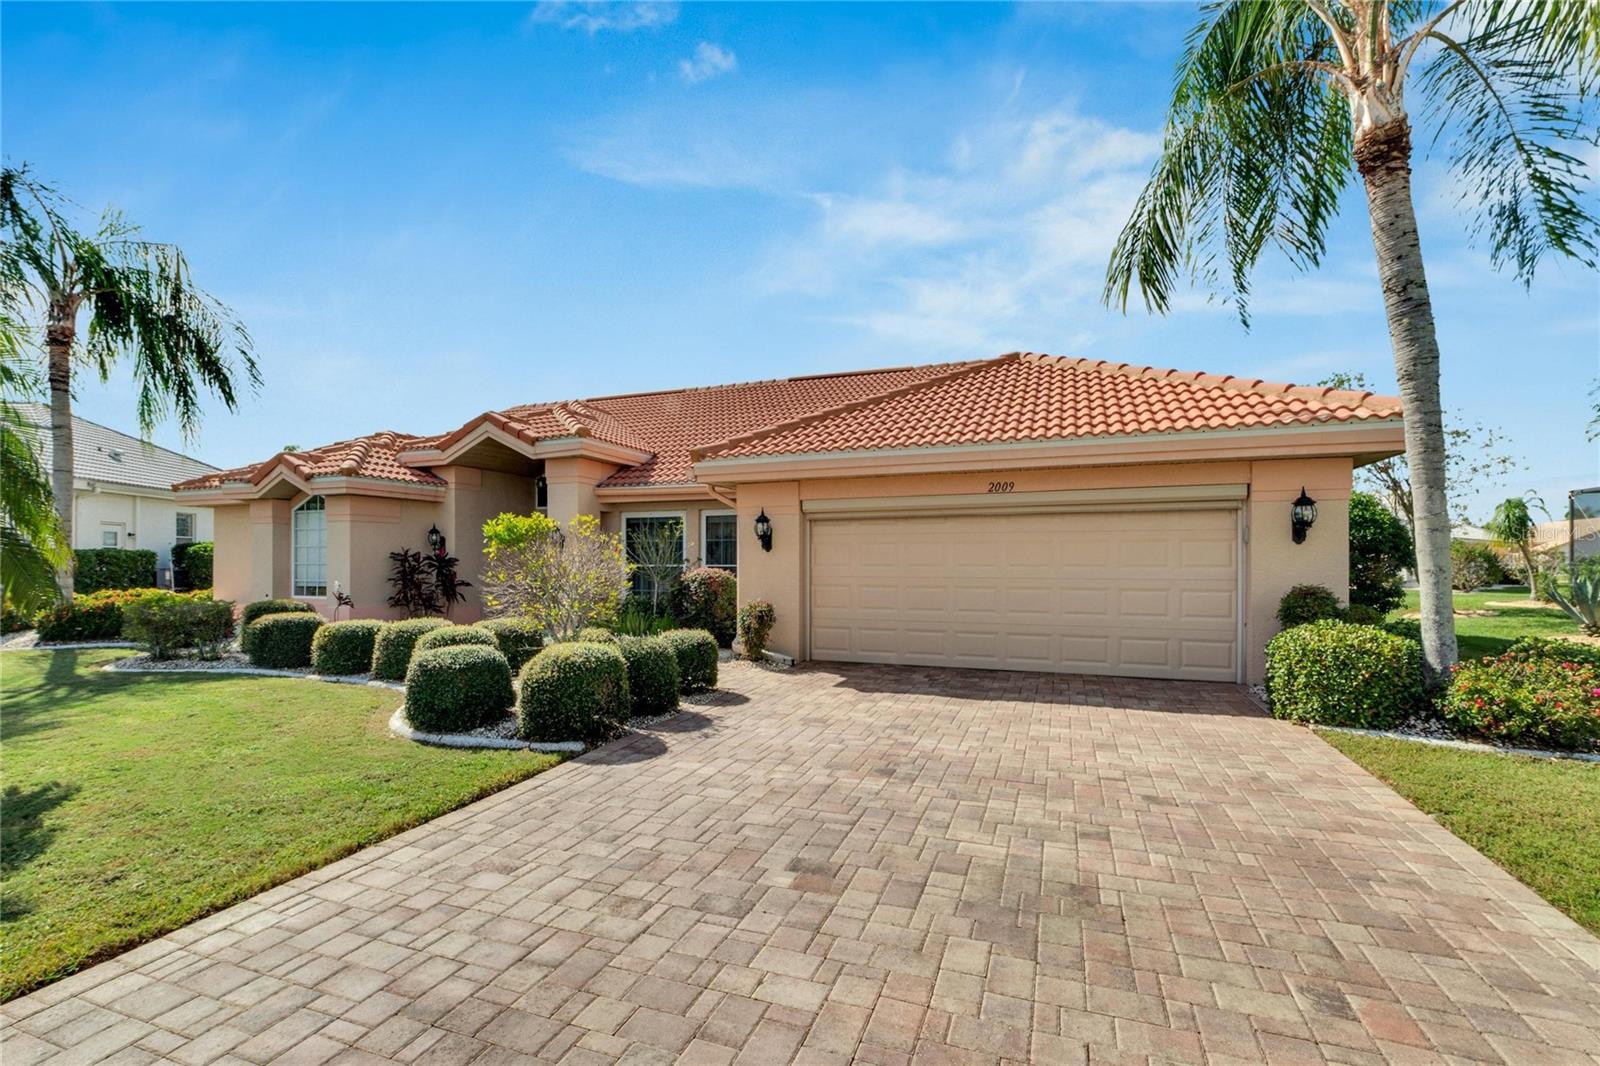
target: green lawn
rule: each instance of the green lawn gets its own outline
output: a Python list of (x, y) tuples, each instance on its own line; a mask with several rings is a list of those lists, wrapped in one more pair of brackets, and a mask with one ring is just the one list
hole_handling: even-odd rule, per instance
[(1320, 731), (1319, 736), (1393, 787), (1400, 794), (1591, 931), (1600, 934), (1600, 764), (1477, 753), (1384, 738)]
[(394, 738), (386, 724), (400, 697), (391, 690), (260, 677), (117, 675), (95, 669), (127, 651), (85, 650), (0, 654), (0, 736), (3, 740), (3, 821), (0, 825), (0, 940), (0, 1000), (26, 991), (550, 767), (558, 757), (519, 751), (438, 749)]
[[(1523, 586), (1475, 593), (1454, 593), (1454, 610), (1483, 610), (1496, 612), (1492, 617), (1455, 616), (1460, 658), (1467, 659), (1498, 655), (1519, 637), (1573, 638), (1581, 633), (1579, 627), (1561, 611), (1527, 599), (1527, 588)], [(1391, 618), (1419, 611), (1419, 593), (1408, 589), (1404, 605)], [(1527, 606), (1498, 606), (1505, 603), (1519, 603)]]

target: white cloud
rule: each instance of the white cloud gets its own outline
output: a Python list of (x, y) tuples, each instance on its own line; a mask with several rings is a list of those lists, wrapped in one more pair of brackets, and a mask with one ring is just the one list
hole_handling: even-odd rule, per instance
[(678, 15), (678, 4), (674, 2), (652, 2), (648, 0), (630, 3), (586, 2), (582, 0), (540, 0), (526, 19), (529, 24), (555, 24), (567, 29), (575, 29), (594, 35), (602, 31), (627, 32), (657, 28), (673, 23)]
[(734, 71), (737, 67), (737, 58), (733, 52), (711, 42), (702, 41), (698, 44), (693, 57), (679, 61), (680, 74), (684, 81), (693, 84), (705, 81)]

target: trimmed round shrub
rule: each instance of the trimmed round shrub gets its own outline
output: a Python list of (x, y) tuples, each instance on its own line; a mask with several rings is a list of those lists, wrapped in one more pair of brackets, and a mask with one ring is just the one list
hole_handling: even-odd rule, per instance
[(615, 632), (603, 627), (593, 626), (580, 629), (573, 637), (573, 642), (582, 642), (608, 644), (618, 644), (618, 638)]
[(1306, 584), (1294, 586), (1281, 598), (1277, 613), (1277, 618), (1282, 628), (1286, 629), (1324, 619), (1339, 619), (1343, 617), (1344, 610), (1335, 594), (1325, 586)]
[(1270, 707), (1275, 717), (1319, 724), (1386, 730), (1400, 724), (1424, 703), (1420, 644), (1369, 626), (1353, 625), (1335, 620), (1321, 620), (1287, 629), (1274, 636), (1267, 646), (1266, 687)]
[(375, 641), (383, 626), (382, 621), (361, 619), (335, 622), (323, 626), (315, 635), (312, 647), (312, 665), (314, 672), (324, 675), (368, 674), (372, 668)]
[(181, 593), (150, 590), (146, 594), (122, 606), (123, 637), (139, 644), (153, 659), (169, 659), (181, 648), (195, 648), (200, 658), (219, 659), (233, 627), (233, 603)]
[(661, 637), (673, 651), (678, 663), (680, 692), (685, 694), (714, 689), (718, 679), (718, 646), (715, 639), (708, 631), (699, 629), (677, 629), (666, 632)]
[(436, 618), (413, 618), (385, 623), (375, 639), (372, 661), (372, 676), (378, 680), (403, 681), (416, 644), (423, 635), (449, 625), (444, 620)]
[(267, 599), (246, 603), (242, 609), (240, 622), (241, 630), (240, 647), (248, 656), (251, 652), (251, 624), (257, 620), (274, 614), (291, 613), (306, 613), (317, 614), (316, 609), (309, 603), (291, 599)]
[(1345, 612), (1343, 619), (1353, 624), (1381, 626), (1385, 617), (1383, 613), (1377, 609), (1363, 604), (1352, 604)]
[(246, 626), (260, 618), (270, 614), (287, 613), (315, 613), (316, 609), (310, 604), (304, 601), (289, 599), (265, 599), (247, 603), (242, 607), (241, 623)]
[(540, 651), (522, 670), (518, 682), (519, 735), (528, 740), (548, 742), (573, 741), (594, 742), (608, 737), (629, 717), (631, 701), (626, 661), (617, 645), (591, 642), (570, 642), (553, 645)]
[(755, 599), (744, 605), (739, 611), (739, 628), (744, 658), (759, 661), (764, 658), (766, 645), (775, 621), (775, 612), (771, 603), (763, 599)]
[(1584, 750), (1600, 745), (1600, 665), (1525, 651), (1511, 652), (1493, 659), (1470, 660), (1456, 665), (1440, 709), (1444, 718), (1456, 729), (1506, 743), (1569, 750)]
[(494, 635), (477, 626), (459, 625), (447, 625), (427, 631), (417, 640), (413, 652), (413, 657), (423, 651), (452, 646), (483, 646), (498, 649), (498, 645)]
[(494, 637), (500, 651), (507, 659), (514, 675), (519, 673), (524, 664), (539, 651), (544, 644), (542, 632), (536, 624), (521, 618), (497, 618), (477, 622), (476, 627), (487, 631)]
[(265, 615), (245, 626), (244, 636), (250, 660), (253, 665), (264, 668), (291, 669), (307, 667), (311, 664), (313, 643), (316, 633), (325, 624), (318, 613), (289, 612)]
[(671, 614), (686, 628), (699, 628), (710, 631), (721, 647), (730, 646), (735, 635), (737, 611), (737, 583), (734, 573), (714, 567), (696, 567), (682, 572), (673, 582), (669, 595)]
[(433, 733), (462, 733), (489, 724), (503, 717), (514, 701), (512, 675), (506, 658), (495, 648), (481, 645), (449, 645), (415, 651), (406, 674), (405, 712), (408, 722), (417, 730)]
[(677, 660), (672, 648), (660, 637), (622, 637), (617, 644), (626, 663), (633, 716), (665, 713), (678, 705), (679, 675)]

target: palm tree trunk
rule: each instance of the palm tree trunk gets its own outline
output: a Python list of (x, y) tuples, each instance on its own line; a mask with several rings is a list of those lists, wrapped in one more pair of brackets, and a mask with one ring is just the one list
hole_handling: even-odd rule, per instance
[(1402, 118), (1360, 131), (1353, 151), (1366, 188), (1372, 231), (1401, 397), (1404, 405), (1406, 450), (1413, 501), (1424, 664), (1431, 683), (1440, 683), (1457, 659), (1450, 574), (1450, 524), (1445, 487), (1445, 450), (1439, 382), (1440, 357), (1412, 199), (1409, 159), (1411, 150), (1408, 119)]
[[(71, 358), (76, 326), (76, 306), (72, 300), (52, 300), (49, 307), (46, 334), (52, 451), (51, 460), (51, 483), (55, 506), (60, 522), (63, 543), (70, 548), (73, 543), (73, 486), (74, 446), (71, 407)], [(69, 550), (65, 567), (56, 577), (63, 596), (69, 601), (72, 596), (75, 558)]]

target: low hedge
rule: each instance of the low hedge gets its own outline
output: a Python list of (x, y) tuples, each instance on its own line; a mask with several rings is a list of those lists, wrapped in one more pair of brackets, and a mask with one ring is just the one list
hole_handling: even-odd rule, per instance
[(543, 646), (543, 634), (537, 625), (524, 619), (507, 617), (483, 620), (475, 625), (490, 633), (494, 638), (500, 651), (507, 659), (513, 674), (519, 673), (521, 669)]
[(675, 629), (667, 632), (660, 638), (667, 642), (677, 659), (680, 678), (680, 692), (685, 694), (714, 689), (718, 680), (718, 645), (712, 634), (702, 629)]
[[(127, 606), (151, 597), (176, 596), (189, 600), (210, 601), (210, 591), (179, 594), (151, 588), (122, 590), (110, 590), (75, 597), (70, 603), (59, 604), (38, 614), (34, 620), (39, 640), (46, 642), (111, 641), (122, 639), (124, 624), (124, 613)], [(226, 635), (231, 637), (233, 630), (230, 616)]]
[(610, 644), (614, 645), (618, 643), (618, 636), (614, 631), (600, 626), (593, 626), (579, 629), (573, 638), (573, 642), (581, 642)]
[(169, 659), (181, 648), (195, 648), (202, 659), (218, 659), (233, 630), (233, 602), (163, 591), (152, 591), (122, 606), (122, 636), (139, 644), (153, 659)]
[(359, 619), (329, 623), (317, 630), (312, 645), (312, 668), (315, 673), (323, 675), (345, 675), (368, 674), (372, 668), (375, 641), (384, 624), (377, 620)]
[(1328, 725), (1382, 729), (1396, 727), (1424, 703), (1420, 644), (1373, 627), (1354, 625), (1334, 620), (1321, 620), (1287, 629), (1273, 637), (1267, 646), (1266, 686), (1269, 704), (1275, 717)]
[(252, 664), (261, 668), (296, 669), (311, 666), (313, 643), (317, 632), (324, 624), (322, 617), (314, 612), (282, 612), (261, 617), (245, 626), (243, 643)]
[(498, 649), (498, 643), (493, 634), (476, 626), (452, 624), (433, 629), (421, 635), (416, 642), (413, 652), (413, 657), (423, 651), (452, 646), (483, 646)]
[(638, 716), (665, 713), (678, 705), (679, 673), (676, 655), (671, 647), (660, 637), (624, 637), (619, 640), (618, 647), (626, 663), (632, 714)]
[(1556, 638), (1524, 637), (1517, 640), (1506, 650), (1505, 654), (1526, 658), (1533, 657), (1580, 663), (1600, 668), (1600, 645), (1582, 643)]
[(725, 569), (701, 566), (683, 571), (673, 582), (669, 594), (670, 613), (686, 628), (699, 628), (710, 631), (721, 647), (730, 646), (735, 635), (738, 606), (736, 576)]
[(514, 701), (512, 675), (506, 659), (496, 648), (477, 645), (448, 645), (415, 651), (406, 673), (405, 714), (413, 728), (430, 733), (455, 733), (466, 732), (491, 723), (504, 716)]
[(1456, 665), (1440, 709), (1444, 718), (1456, 729), (1506, 743), (1569, 750), (1586, 750), (1600, 745), (1600, 665), (1523, 649), (1494, 658), (1467, 661)]
[(1341, 619), (1344, 615), (1344, 609), (1334, 592), (1322, 585), (1305, 584), (1293, 586), (1281, 599), (1277, 611), (1277, 618), (1282, 628), (1286, 629), (1324, 619)]
[(613, 734), (629, 716), (631, 701), (626, 661), (617, 645), (591, 642), (572, 642), (553, 645), (540, 651), (523, 669), (518, 680), (519, 735), (528, 740), (548, 742), (601, 740)]
[(764, 657), (766, 646), (775, 621), (775, 610), (769, 600), (757, 599), (746, 603), (739, 611), (739, 628), (744, 658), (760, 662)]
[(405, 678), (416, 643), (425, 634), (449, 625), (444, 620), (436, 618), (411, 618), (387, 623), (382, 627), (375, 640), (371, 668), (373, 679), (393, 681), (401, 681)]
[(156, 586), (156, 551), (145, 549), (97, 548), (74, 550), (75, 563), (73, 585), (75, 594), (89, 594), (106, 590), (149, 588)]

